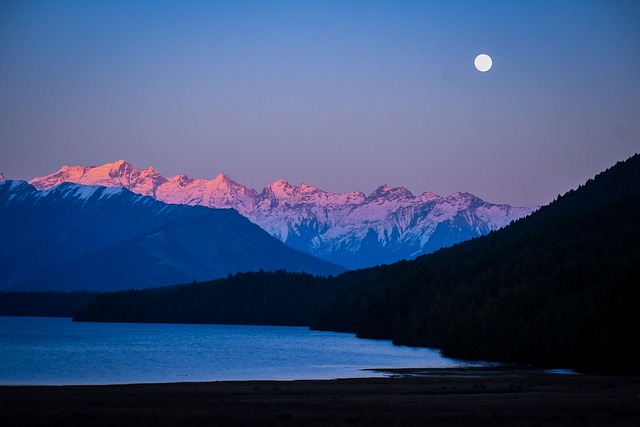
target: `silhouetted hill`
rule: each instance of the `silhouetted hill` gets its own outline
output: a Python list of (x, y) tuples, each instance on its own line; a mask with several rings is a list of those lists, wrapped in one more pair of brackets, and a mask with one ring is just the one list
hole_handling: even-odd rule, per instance
[(90, 187), (66, 183), (41, 192), (22, 181), (0, 181), (0, 289), (17, 291), (80, 290), (104, 291), (161, 286), (196, 280), (207, 280), (242, 271), (275, 270), (301, 271), (322, 275), (339, 273), (345, 269), (288, 247), (231, 209), (211, 209), (198, 206), (168, 205), (121, 188)]
[[(588, 370), (637, 370), (638, 351), (632, 333), (640, 324), (635, 313), (640, 305), (640, 250), (637, 243), (640, 233), (640, 156), (636, 155), (604, 172), (577, 189), (569, 192), (535, 213), (485, 237), (475, 239), (418, 259), (413, 262), (397, 264), (377, 269), (375, 279), (360, 281), (343, 290), (330, 305), (317, 327), (351, 329), (364, 337), (389, 338), (400, 344), (439, 347), (446, 356), (466, 358), (565, 366)], [(339, 303), (344, 300), (359, 301), (360, 308), (355, 315), (352, 307), (344, 307)], [(349, 318), (348, 325), (333, 325), (334, 318)]]

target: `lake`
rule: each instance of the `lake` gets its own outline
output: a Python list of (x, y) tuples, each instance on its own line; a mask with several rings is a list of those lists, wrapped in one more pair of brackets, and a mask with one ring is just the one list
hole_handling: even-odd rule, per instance
[(0, 317), (0, 385), (126, 384), (130, 383), (185, 382), (231, 380), (265, 380), (324, 379), (379, 376), (383, 374), (362, 370), (368, 368), (447, 367), (472, 366), (470, 363), (444, 358), (434, 349), (395, 346), (388, 341), (358, 339), (353, 334), (312, 331), (304, 327), (284, 327), (228, 325), (94, 323), (76, 323), (67, 318)]

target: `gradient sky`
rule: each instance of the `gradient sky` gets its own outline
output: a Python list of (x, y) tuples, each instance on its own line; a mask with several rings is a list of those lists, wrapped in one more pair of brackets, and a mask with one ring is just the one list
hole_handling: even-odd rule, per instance
[[(282, 176), (293, 184), (308, 183), (332, 192), (373, 191), (378, 185), (405, 186), (416, 195), (428, 190), (444, 196), (464, 190), (490, 201), (518, 205), (544, 204), (608, 167), (640, 151), (640, 1), (595, 1), (324, 1), (55, 1), (3, 0), (0, 4), (0, 170), (8, 179), (27, 179), (52, 173), (65, 164), (98, 165), (124, 158), (138, 168), (153, 166), (166, 177), (182, 172), (193, 178), (211, 178), (224, 171), (235, 181), (259, 189)], [(487, 74), (476, 71), (472, 63), (479, 52), (491, 55), (495, 64)]]

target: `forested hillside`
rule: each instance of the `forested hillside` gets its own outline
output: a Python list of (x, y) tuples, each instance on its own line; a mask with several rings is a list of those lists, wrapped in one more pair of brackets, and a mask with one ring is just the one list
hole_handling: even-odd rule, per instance
[(353, 310), (353, 304), (345, 301), (358, 301), (361, 306), (346, 329), (353, 329), (362, 337), (390, 338), (400, 344), (440, 347), (446, 356), (567, 366), (590, 370), (637, 370), (638, 351), (632, 333), (640, 324), (636, 312), (640, 303), (640, 252), (638, 242), (640, 231), (640, 157), (636, 156), (619, 164), (527, 218), (518, 221), (507, 228), (416, 260), (379, 268), (377, 278), (341, 289), (316, 326), (324, 328), (346, 327), (333, 322)]
[(234, 276), (226, 280), (154, 290), (118, 293), (102, 297), (77, 316), (77, 320), (302, 324), (321, 329), (356, 332), (361, 337), (391, 339), (398, 344), (438, 347), (448, 356), (575, 368), (586, 371), (638, 372), (637, 364), (640, 354), (635, 343), (635, 332), (640, 325), (637, 314), (640, 302), (640, 157), (636, 155), (604, 172), (576, 190), (571, 191), (537, 212), (496, 232), (411, 261), (346, 273), (334, 278), (320, 279), (304, 275), (256, 273)]
[(193, 323), (249, 324), (288, 325), (307, 326), (319, 316), (319, 310), (326, 306), (327, 290), (333, 288), (327, 284), (327, 278), (317, 277), (302, 273), (270, 272), (259, 271), (255, 273), (238, 273), (227, 278), (206, 282), (152, 289), (123, 291), (99, 295), (94, 302), (76, 314), (74, 319), (79, 321)]
[(86, 307), (98, 294), (84, 291), (76, 292), (57, 292), (49, 291), (47, 292), (0, 292), (0, 316), (25, 316), (48, 317), (71, 317), (80, 310)]

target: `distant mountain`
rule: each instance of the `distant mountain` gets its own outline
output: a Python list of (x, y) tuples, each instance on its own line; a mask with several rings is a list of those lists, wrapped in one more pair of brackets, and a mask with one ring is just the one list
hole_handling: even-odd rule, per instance
[(325, 275), (340, 273), (343, 268), (291, 249), (231, 209), (210, 209), (198, 206), (168, 205), (147, 197), (135, 194), (121, 187), (111, 188), (64, 183), (41, 192), (24, 181), (2, 181), (0, 188), (0, 290), (112, 290), (151, 287), (211, 279), (242, 271), (279, 270)]
[(212, 180), (192, 179), (183, 174), (164, 179), (153, 167), (141, 170), (121, 160), (98, 167), (64, 166), (54, 174), (29, 181), (36, 189), (44, 190), (65, 182), (112, 187), (123, 187), (135, 193), (153, 197), (166, 203), (196, 205), (217, 208), (233, 208), (256, 224), (291, 247), (310, 253), (325, 260), (352, 268), (360, 268), (412, 258), (496, 230), (534, 211), (538, 207), (514, 207), (487, 203), (469, 193), (457, 193), (445, 198), (429, 192), (416, 196), (403, 187), (394, 188), (382, 186), (368, 196), (360, 192), (340, 194), (325, 192), (314, 186), (303, 184), (295, 186), (282, 179), (269, 184), (260, 192), (232, 181), (227, 175), (221, 174)]

